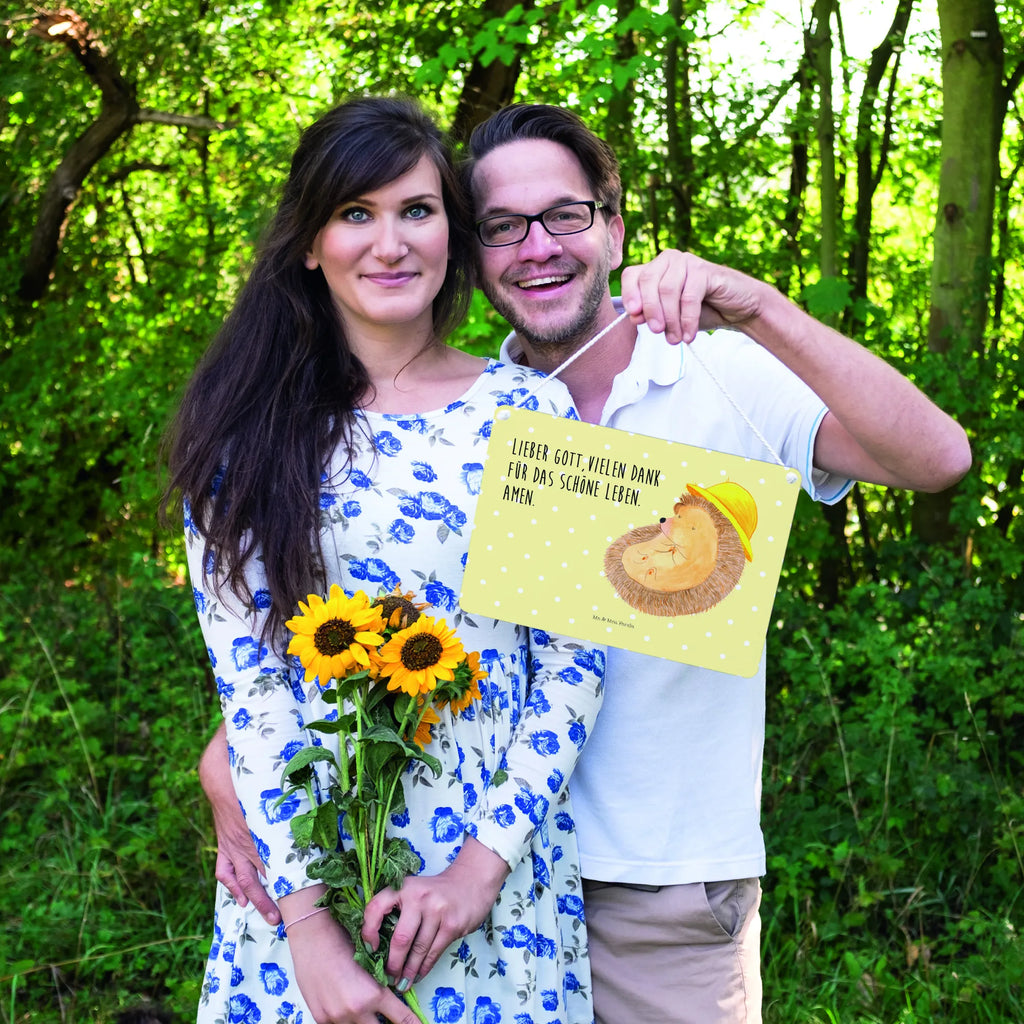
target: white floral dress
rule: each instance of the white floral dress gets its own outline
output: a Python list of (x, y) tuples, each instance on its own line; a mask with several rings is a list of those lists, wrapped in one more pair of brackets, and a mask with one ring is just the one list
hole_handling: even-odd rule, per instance
[[(605, 651), (570, 639), (464, 613), (458, 602), (493, 411), (500, 405), (520, 404), (575, 417), (567, 391), (552, 381), (539, 398), (528, 394), (538, 378), (531, 371), (491, 361), (463, 398), (436, 412), (407, 415), (361, 414), (360, 447), (350, 472), (334, 470), (321, 486), (322, 542), (330, 582), (373, 595), (398, 585), (434, 606), (426, 612), (444, 618), (487, 670), (481, 701), (455, 720), (446, 708), (428, 749), (444, 766), (440, 777), (418, 764), (404, 778), (407, 810), (392, 818), (392, 833), (406, 837), (422, 859), (423, 873), (439, 873), (453, 860), (466, 834), (474, 835), (513, 867), (491, 915), (478, 930), (453, 945), (415, 989), (426, 1016), (439, 1024), (590, 1024), (593, 1016), (574, 824), (566, 784), (600, 706)], [(269, 595), (254, 574), (252, 607), (242, 607), (227, 593), (215, 594), (203, 567), (203, 541), (186, 513), (186, 535), (196, 603), (219, 688), (237, 794), (266, 869), (268, 892), (278, 897), (310, 884), (304, 869), (314, 855), (293, 843), (288, 819), (306, 807), (298, 796), (279, 804), (281, 768), (301, 746), (337, 739), (304, 730), (304, 723), (331, 715), (314, 682), (306, 685), (297, 659), (283, 659), (258, 641)], [(218, 886), (215, 928), (198, 1018), (204, 1024), (315, 1024), (297, 988), (286, 935)], [(499, 767), (508, 773), (500, 785), (489, 784)]]

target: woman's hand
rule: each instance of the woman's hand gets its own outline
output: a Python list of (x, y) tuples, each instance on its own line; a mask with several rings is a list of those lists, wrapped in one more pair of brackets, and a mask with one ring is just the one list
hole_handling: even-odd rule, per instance
[(277, 906), (260, 883), (263, 867), (242, 813), (231, 779), (225, 725), (221, 723), (199, 761), (199, 778), (204, 791), (211, 805), (218, 845), (214, 875), (229, 891), (242, 908), (251, 900), (257, 910), (268, 924), (277, 925), (281, 919)]
[[(378, 1024), (381, 1018), (394, 1024), (421, 1024), (414, 1012), (393, 992), (379, 984), (354, 961), (352, 944), (343, 928), (325, 911), (302, 920), (287, 928), (288, 941), (294, 965), (296, 981), (316, 1024)], [(284, 919), (289, 920), (290, 912), (286, 909)]]
[(455, 940), (474, 931), (486, 919), (511, 868), (504, 860), (472, 837), (467, 836), (458, 855), (446, 871), (434, 876), (411, 876), (404, 881), (400, 890), (384, 889), (372, 898), (365, 911), (362, 938), (375, 950), (379, 944), (379, 931), (384, 918), (391, 910), (397, 908), (400, 914), (391, 939), (386, 969), (389, 976), (397, 979), (397, 989), (402, 992), (432, 969), (446, 948)]

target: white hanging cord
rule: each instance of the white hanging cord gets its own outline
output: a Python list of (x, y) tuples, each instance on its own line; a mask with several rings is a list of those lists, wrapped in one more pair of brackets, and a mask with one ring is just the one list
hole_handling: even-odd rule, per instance
[(628, 317), (629, 313), (623, 312), (584, 345), (548, 374), (527, 394), (527, 400), (535, 395), (542, 387), (553, 379), (587, 351), (597, 342)]
[[(700, 357), (691, 343), (687, 348), (688, 354), (693, 357), (748, 427), (774, 459), (779, 466), (785, 468), (785, 463), (772, 445), (751, 420), (718, 378)], [(597, 342), (628, 317), (629, 313), (623, 312), (584, 345), (542, 379), (529, 391), (519, 407), (521, 407), (547, 383), (556, 378), (559, 374), (587, 351)]]
[(692, 356), (710, 378), (717, 386), (726, 399), (740, 416), (748, 427), (772, 456), (779, 466), (785, 467), (785, 463), (771, 444), (748, 417), (745, 412), (735, 400), (722, 383), (700, 357), (691, 344), (688, 349), (688, 354)]

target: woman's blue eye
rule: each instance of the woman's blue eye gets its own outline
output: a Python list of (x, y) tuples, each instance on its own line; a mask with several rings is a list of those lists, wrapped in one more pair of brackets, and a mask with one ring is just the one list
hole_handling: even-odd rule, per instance
[(351, 208), (346, 210), (341, 211), (339, 215), (341, 219), (354, 223), (361, 223), (370, 218), (366, 210), (359, 208)]
[(424, 205), (416, 205), (408, 208), (406, 212), (411, 219), (422, 219), (429, 216), (433, 211), (431, 207)]

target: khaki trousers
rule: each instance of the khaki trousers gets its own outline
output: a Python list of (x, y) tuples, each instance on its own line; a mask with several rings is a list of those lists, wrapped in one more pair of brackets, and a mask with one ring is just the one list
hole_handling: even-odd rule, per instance
[(596, 1024), (761, 1024), (759, 881), (755, 879), (655, 887), (584, 881), (584, 898), (592, 974)]

